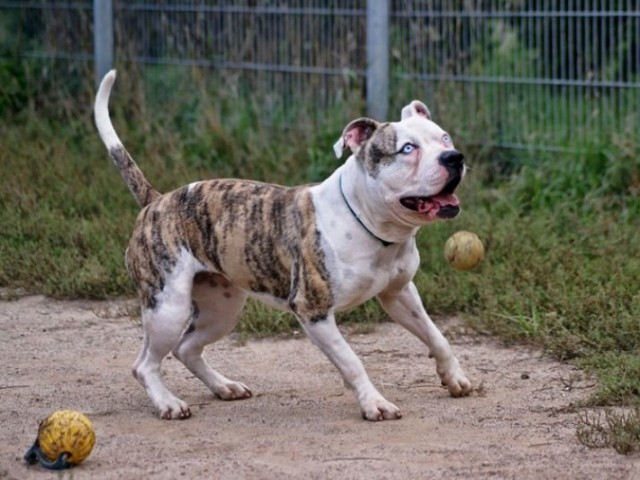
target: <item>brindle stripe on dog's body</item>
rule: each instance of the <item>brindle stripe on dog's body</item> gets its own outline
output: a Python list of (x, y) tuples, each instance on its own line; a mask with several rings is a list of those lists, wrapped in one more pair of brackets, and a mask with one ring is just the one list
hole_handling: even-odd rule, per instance
[(264, 294), (283, 301), (303, 319), (314, 321), (324, 318), (331, 309), (334, 298), (321, 244), (321, 237), (315, 225), (315, 209), (308, 186), (290, 188), (244, 180), (209, 180), (195, 183), (162, 196), (142, 210), (137, 220), (127, 253), (127, 264), (131, 276), (141, 292), (141, 301), (146, 308), (155, 308), (157, 295), (164, 287), (164, 278), (172, 271), (182, 250), (187, 250), (203, 264), (203, 270), (222, 274), (238, 287), (259, 294)]

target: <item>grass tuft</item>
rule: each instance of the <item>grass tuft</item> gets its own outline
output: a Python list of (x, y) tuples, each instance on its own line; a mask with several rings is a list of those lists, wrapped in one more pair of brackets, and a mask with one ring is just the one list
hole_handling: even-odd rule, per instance
[(619, 454), (629, 454), (640, 450), (640, 407), (627, 411), (617, 412), (612, 409), (607, 409), (593, 413), (585, 412), (580, 416), (576, 434), (580, 443), (593, 448), (614, 448)]

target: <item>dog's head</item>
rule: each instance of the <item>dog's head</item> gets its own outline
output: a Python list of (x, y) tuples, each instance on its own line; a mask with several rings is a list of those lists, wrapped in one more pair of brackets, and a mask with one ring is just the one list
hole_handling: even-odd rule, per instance
[(334, 148), (336, 155), (341, 158), (344, 149), (349, 148), (367, 175), (367, 188), (378, 189), (381, 197), (396, 218), (406, 224), (419, 226), (437, 219), (456, 217), (460, 210), (459, 201), (454, 192), (464, 175), (466, 169), (463, 155), (455, 149), (451, 137), (442, 128), (432, 121), (430, 111), (422, 102), (415, 100), (402, 109), (402, 118), (400, 122), (381, 123), (365, 117), (354, 120), (347, 125)]

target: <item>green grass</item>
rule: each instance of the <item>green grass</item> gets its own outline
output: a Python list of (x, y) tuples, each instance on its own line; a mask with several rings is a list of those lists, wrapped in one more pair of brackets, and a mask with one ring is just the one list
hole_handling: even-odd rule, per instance
[[(591, 406), (636, 406), (640, 402), (640, 143), (630, 123), (628, 129), (611, 133), (606, 143), (584, 144), (582, 154), (539, 154), (502, 151), (465, 143), (461, 132), (457, 144), (473, 167), (459, 191), (464, 211), (458, 219), (428, 226), (417, 236), (423, 262), (415, 281), (431, 314), (460, 314), (475, 330), (513, 342), (532, 344), (561, 359), (570, 360), (598, 375), (601, 386), (587, 404)], [(123, 254), (138, 208), (98, 139), (91, 117), (91, 86), (84, 86), (73, 100), (31, 101), (0, 120), (3, 147), (0, 151), (0, 286), (59, 297), (106, 298), (133, 294), (123, 263)], [(275, 112), (267, 125), (257, 119), (258, 104), (218, 92), (214, 95), (201, 83), (190, 84), (179, 76), (148, 75), (144, 86), (136, 85), (138, 77), (121, 73), (112, 100), (115, 127), (153, 184), (163, 192), (194, 180), (211, 177), (236, 176), (259, 179), (290, 185), (321, 180), (339, 165), (330, 148), (346, 123), (360, 112), (345, 113), (354, 105), (328, 114), (321, 122), (306, 117), (299, 128), (290, 128), (283, 112)], [(450, 234), (461, 229), (474, 231), (485, 241), (486, 258), (474, 271), (454, 271), (443, 258), (443, 244)], [(250, 302), (238, 330), (245, 336), (289, 332), (297, 327), (294, 319)], [(366, 324), (385, 316), (373, 301), (340, 317), (341, 321)], [(169, 84), (176, 84), (170, 99), (158, 97), (154, 104), (143, 91), (167, 89)], [(487, 120), (484, 110), (478, 116), (480, 126)]]

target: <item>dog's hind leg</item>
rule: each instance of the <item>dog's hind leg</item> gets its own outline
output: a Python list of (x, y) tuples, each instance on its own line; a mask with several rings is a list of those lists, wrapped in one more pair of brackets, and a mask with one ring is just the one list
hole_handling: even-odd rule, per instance
[(218, 397), (225, 400), (231, 400), (248, 398), (252, 396), (251, 391), (243, 384), (229, 379), (209, 366), (202, 354), (205, 346), (218, 340), (231, 331), (237, 323), (239, 315), (244, 305), (247, 295), (244, 291), (234, 286), (224, 276), (202, 272), (195, 276), (192, 291), (192, 320), (179, 342), (173, 350), (173, 354)]
[(142, 312), (142, 318), (144, 333), (143, 344), (139, 355), (132, 369), (133, 375), (145, 389), (154, 406), (159, 410), (160, 417), (164, 419), (182, 419), (190, 417), (191, 413), (187, 404), (172, 394), (166, 387), (161, 378), (160, 366), (163, 359), (177, 343), (179, 339), (190, 311), (190, 301), (178, 302), (165, 302), (155, 309), (147, 309)]
[[(178, 343), (191, 312), (191, 295), (193, 275), (202, 267), (188, 252), (182, 251), (175, 259), (170, 271), (163, 277), (162, 289), (147, 297), (142, 297), (142, 319), (144, 334), (144, 341), (139, 355), (132, 368), (133, 375), (145, 389), (152, 403), (159, 411), (160, 417), (164, 419), (181, 419), (190, 417), (191, 413), (186, 403), (172, 394), (162, 382), (160, 366), (163, 359)], [(150, 292), (156, 286), (149, 284), (140, 284), (139, 292)], [(131, 262), (127, 265), (138, 274), (141, 270), (135, 262)]]

